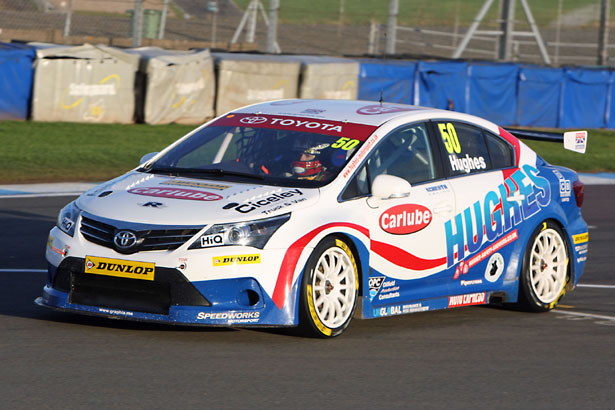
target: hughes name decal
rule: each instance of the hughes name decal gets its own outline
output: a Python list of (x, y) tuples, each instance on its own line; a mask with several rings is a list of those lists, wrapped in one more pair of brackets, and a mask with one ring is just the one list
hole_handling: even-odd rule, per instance
[(393, 207), (384, 212), (380, 217), (380, 228), (387, 232), (394, 234), (410, 234), (421, 230), (429, 225), (432, 219), (432, 214), (430, 210), (424, 206), (415, 204), (406, 204)]
[[(451, 267), (457, 262), (479, 251), (485, 241), (492, 242), (506, 234), (508, 234), (487, 249), (491, 252), (481, 252), (473, 262), (477, 263), (487, 257), (501, 247), (517, 239), (517, 231), (512, 229), (538, 212), (549, 204), (551, 199), (550, 185), (547, 179), (538, 175), (538, 169), (529, 165), (525, 165), (507, 178), (499, 185), (497, 190), (488, 192), (482, 201), (478, 201), (445, 223), (447, 250), (447, 267)], [(515, 194), (518, 200), (506, 200), (518, 190), (519, 195)]]

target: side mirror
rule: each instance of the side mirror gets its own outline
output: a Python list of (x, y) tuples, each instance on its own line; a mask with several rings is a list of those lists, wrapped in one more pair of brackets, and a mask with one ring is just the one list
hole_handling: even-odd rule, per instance
[(382, 200), (407, 197), (410, 195), (411, 185), (409, 182), (402, 178), (391, 175), (381, 174), (376, 177), (372, 185), (372, 196), (367, 199), (368, 205), (373, 208), (377, 208)]
[(153, 152), (151, 153), (145, 154), (140, 160), (139, 165), (143, 164), (150, 160), (159, 153), (157, 152)]

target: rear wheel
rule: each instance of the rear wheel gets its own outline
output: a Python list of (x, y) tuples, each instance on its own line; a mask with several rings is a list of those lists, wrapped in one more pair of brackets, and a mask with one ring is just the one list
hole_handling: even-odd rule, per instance
[(357, 304), (359, 283), (357, 266), (352, 252), (345, 242), (336, 238), (327, 238), (316, 247), (307, 264), (302, 282), (301, 297), (300, 327), (305, 334), (324, 338), (337, 336), (343, 332), (350, 323)]
[(522, 307), (528, 310), (540, 312), (553, 309), (564, 294), (568, 278), (568, 251), (565, 239), (560, 228), (554, 222), (544, 222), (534, 231), (526, 250), (521, 277), (519, 301)]

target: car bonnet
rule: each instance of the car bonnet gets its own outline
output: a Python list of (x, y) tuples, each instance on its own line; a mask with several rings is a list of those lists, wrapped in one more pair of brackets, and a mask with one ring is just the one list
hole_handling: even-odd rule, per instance
[(129, 222), (162, 225), (203, 225), (211, 223), (241, 221), (271, 217), (310, 206), (318, 200), (320, 190), (291, 187), (281, 187), (223, 181), (164, 176), (133, 172), (98, 186), (82, 195), (77, 202), (78, 207), (90, 214), (104, 218)]

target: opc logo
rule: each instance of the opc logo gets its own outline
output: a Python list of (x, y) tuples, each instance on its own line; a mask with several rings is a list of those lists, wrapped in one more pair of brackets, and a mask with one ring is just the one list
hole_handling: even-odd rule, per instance
[(267, 118), (265, 117), (245, 117), (241, 119), (240, 122), (246, 124), (259, 124), (267, 122)]

